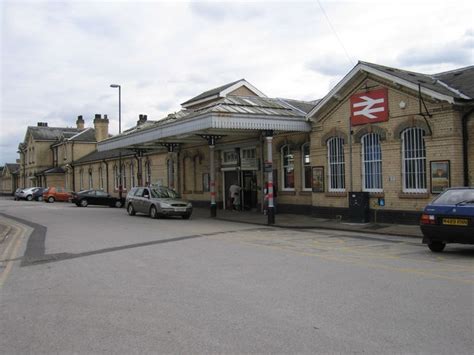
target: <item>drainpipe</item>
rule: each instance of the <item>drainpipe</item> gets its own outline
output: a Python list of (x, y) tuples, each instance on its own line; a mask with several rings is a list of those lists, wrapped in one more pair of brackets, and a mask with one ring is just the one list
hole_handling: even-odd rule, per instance
[[(72, 175), (72, 179), (73, 191), (76, 191), (75, 186), (75, 177), (74, 160), (74, 141), (72, 141), (71, 155), (71, 159)], [(67, 150), (67, 147), (66, 148)]]
[[(463, 154), (464, 176), (464, 186), (469, 186), (469, 160), (468, 153), (469, 155), (468, 148), (468, 139), (469, 139), (467, 123), (468, 121), (469, 115), (473, 113), (474, 109), (472, 109), (465, 113), (462, 117), (462, 127), (463, 149)], [(474, 137), (471, 137), (471, 139), (474, 139)]]

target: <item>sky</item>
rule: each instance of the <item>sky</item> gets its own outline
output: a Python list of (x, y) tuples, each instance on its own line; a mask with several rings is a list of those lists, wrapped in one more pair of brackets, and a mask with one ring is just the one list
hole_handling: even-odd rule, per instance
[(18, 144), (24, 140), (27, 127), (43, 121), (54, 127), (74, 127), (78, 115), (83, 115), (86, 127), (92, 127), (94, 114), (107, 114), (110, 120), (109, 133), (118, 134), (118, 90), (110, 88), (110, 84), (120, 84), (122, 88), (122, 130), (134, 126), (140, 114), (148, 114), (148, 119), (158, 120), (180, 109), (180, 104), (204, 91), (244, 78), (268, 96), (304, 100), (321, 99), (360, 60), (428, 74), (474, 65), (474, 6), (472, 1), (447, 0), (343, 1), (316, 0), (306, 1), (71, 1), (4, 1), (0, 3), (0, 83), (0, 164), (16, 162)]

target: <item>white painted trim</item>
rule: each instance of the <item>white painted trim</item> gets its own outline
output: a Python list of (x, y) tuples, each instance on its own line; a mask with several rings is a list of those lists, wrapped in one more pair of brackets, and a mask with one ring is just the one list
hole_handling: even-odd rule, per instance
[(221, 97), (225, 97), (231, 92), (243, 86), (247, 87), (247, 89), (248, 89), (256, 94), (260, 97), (267, 97), (264, 93), (259, 90), (254, 86), (245, 80), (240, 80), (240, 81), (220, 92), (219, 95)]
[[(354, 77), (360, 72), (364, 71), (368, 73), (372, 74), (409, 88), (418, 92), (418, 85), (405, 80), (393, 75), (388, 74), (379, 70), (362, 63), (359, 63), (319, 102), (306, 116), (308, 120), (322, 109), (328, 102), (331, 98), (335, 97), (338, 92)], [(442, 94), (441, 94), (433, 90), (421, 86), (421, 92), (427, 95), (440, 100), (448, 102), (452, 104), (454, 103), (454, 97)]]
[(88, 128), (82, 131), (67, 139), (65, 140), (70, 141), (81, 135), (86, 132), (91, 130), (93, 128), (91, 127)]
[(98, 152), (121, 148), (133, 145), (141, 144), (175, 136), (211, 129), (259, 130), (291, 131), (294, 132), (311, 132), (311, 124), (300, 118), (276, 116), (271, 117), (254, 115), (250, 116), (241, 114), (232, 114), (224, 115), (216, 113), (212, 113), (194, 117), (190, 119), (176, 122), (171, 122), (157, 128), (144, 131), (139, 131), (120, 137), (115, 137), (98, 143), (97, 148)]

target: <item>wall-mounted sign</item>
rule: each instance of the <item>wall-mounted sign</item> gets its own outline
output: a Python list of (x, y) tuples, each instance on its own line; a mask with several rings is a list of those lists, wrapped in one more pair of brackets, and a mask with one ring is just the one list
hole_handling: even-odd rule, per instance
[(443, 192), (446, 188), (450, 187), (450, 160), (444, 161), (430, 161), (431, 169), (431, 193), (436, 194)]
[(312, 167), (312, 191), (315, 192), (324, 192), (324, 168), (323, 166), (319, 166), (317, 167)]
[(387, 121), (388, 119), (388, 92), (387, 88), (379, 89), (355, 94), (350, 97), (351, 113), (351, 125), (361, 125), (371, 123)]

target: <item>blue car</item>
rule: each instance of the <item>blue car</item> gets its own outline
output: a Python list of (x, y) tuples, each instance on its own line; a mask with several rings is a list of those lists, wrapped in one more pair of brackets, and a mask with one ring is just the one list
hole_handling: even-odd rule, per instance
[(423, 236), (423, 243), (428, 245), (429, 249), (434, 252), (442, 252), (448, 243), (474, 244), (474, 188), (463, 187), (461, 188), (451, 188), (446, 190), (429, 204), (425, 208), (420, 221), (420, 225)]

